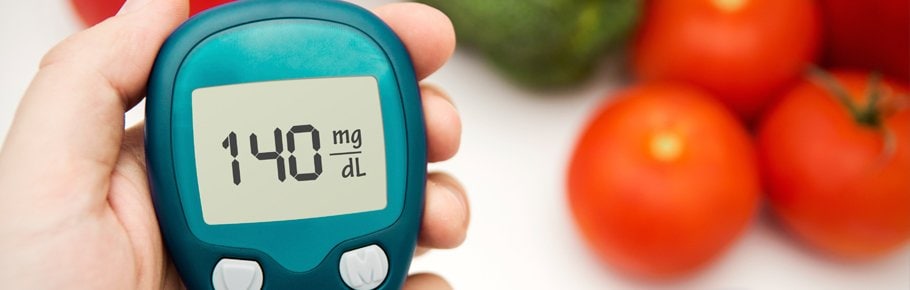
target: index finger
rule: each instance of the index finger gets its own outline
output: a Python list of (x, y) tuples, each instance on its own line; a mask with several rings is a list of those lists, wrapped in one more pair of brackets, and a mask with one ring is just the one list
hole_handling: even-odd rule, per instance
[(447, 16), (438, 10), (424, 4), (414, 3), (393, 3), (376, 8), (372, 11), (389, 25), (402, 41), (411, 55), (416, 75), (419, 80), (424, 78), (436, 71), (450, 58), (455, 49), (455, 33), (451, 22)]

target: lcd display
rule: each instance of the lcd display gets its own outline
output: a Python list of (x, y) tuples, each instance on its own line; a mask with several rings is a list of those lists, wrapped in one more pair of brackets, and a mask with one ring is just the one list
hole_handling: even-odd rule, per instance
[(385, 209), (387, 202), (385, 149), (378, 84), (373, 77), (345, 77), (262, 82), (203, 88), (193, 90), (192, 101), (194, 144), (198, 184), (204, 222), (211, 225), (285, 221), (357, 213)]

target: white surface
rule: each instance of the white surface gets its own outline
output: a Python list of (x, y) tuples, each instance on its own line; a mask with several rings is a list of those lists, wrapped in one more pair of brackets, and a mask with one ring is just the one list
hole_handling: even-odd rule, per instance
[(355, 290), (372, 290), (382, 284), (388, 274), (389, 266), (388, 258), (385, 252), (377, 245), (370, 245), (365, 247), (360, 248), (343, 253), (339, 262), (339, 271), (343, 281), (346, 285)]
[(213, 271), (212, 281), (215, 290), (258, 290), (262, 288), (263, 282), (263, 273), (259, 264), (255, 261), (231, 259), (221, 259), (216, 265)]
[[(910, 289), (910, 246), (881, 260), (863, 264), (846, 264), (828, 260), (805, 249), (762, 216), (728, 252), (707, 269), (686, 280), (663, 284), (651, 284), (627, 279), (614, 273), (593, 258), (576, 234), (564, 197), (564, 168), (578, 131), (603, 97), (618, 86), (615, 75), (608, 72), (596, 77), (600, 81), (578, 90), (545, 96), (521, 90), (506, 83), (475, 56), (460, 51), (447, 66), (429, 80), (446, 88), (456, 101), (464, 122), (461, 152), (452, 160), (431, 167), (457, 175), (469, 191), (473, 215), (468, 239), (462, 247), (449, 251), (435, 251), (414, 261), (413, 272), (428, 271), (442, 274), (458, 289), (627, 289), (631, 288), (718, 289)], [(13, 116), (14, 108), (34, 73), (41, 56), (50, 46), (78, 29), (65, 0), (0, 1), (0, 66), (0, 136), (4, 136)], [(127, 116), (130, 123), (142, 117), (142, 110), (134, 110)], [(389, 0), (355, 1), (371, 8)]]

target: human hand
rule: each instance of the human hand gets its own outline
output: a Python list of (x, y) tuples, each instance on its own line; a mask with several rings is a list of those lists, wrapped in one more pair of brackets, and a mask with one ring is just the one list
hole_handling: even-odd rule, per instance
[[(128, 0), (118, 15), (96, 26), (72, 36), (55, 47), (42, 60), (40, 69), (23, 98), (5, 144), (0, 153), (0, 258), (0, 280), (7, 289), (179, 289), (183, 286), (165, 252), (149, 192), (143, 144), (143, 123), (124, 130), (124, 113), (143, 98), (147, 79), (157, 52), (166, 37), (187, 17), (187, 0)], [(448, 19), (438, 11), (423, 5), (406, 3), (383, 6), (373, 11), (392, 27), (410, 51), (418, 78), (422, 79), (443, 65), (454, 50), (454, 33)], [(419, 238), (419, 254), (431, 248), (454, 248), (464, 240), (469, 219), (468, 203), (463, 188), (449, 175), (433, 173), (428, 176), (425, 210)], [(426, 119), (429, 161), (443, 161), (453, 156), (459, 147), (461, 126), (458, 114), (448, 97), (433, 86), (420, 85)], [(409, 277), (404, 289), (450, 289), (442, 278), (433, 274), (419, 274)]]

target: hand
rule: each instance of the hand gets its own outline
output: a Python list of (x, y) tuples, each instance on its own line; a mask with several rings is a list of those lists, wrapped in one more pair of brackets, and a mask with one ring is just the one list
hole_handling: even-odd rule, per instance
[[(149, 192), (143, 144), (143, 123), (125, 130), (123, 113), (141, 100), (156, 53), (167, 36), (187, 17), (187, 0), (129, 0), (117, 16), (67, 39), (50, 51), (42, 61), (40, 69), (23, 98), (5, 144), (0, 153), (0, 278), (5, 289), (179, 289), (183, 287), (163, 247)], [(374, 10), (399, 34), (412, 56), (418, 78), (422, 79), (440, 67), (454, 51), (454, 34), (450, 21), (438, 11), (420, 4), (392, 4)], [(435, 173), (428, 176), (425, 211), (419, 238), (419, 253), (431, 248), (454, 248), (464, 240), (469, 217), (467, 200), (463, 189), (454, 179), (444, 174)], [(450, 158), (459, 148), (461, 124), (456, 110), (444, 93), (434, 87), (422, 85), (421, 90), (426, 118), (429, 161), (441, 161)], [(442, 278), (431, 273), (410, 276), (404, 289), (450, 289)]]

